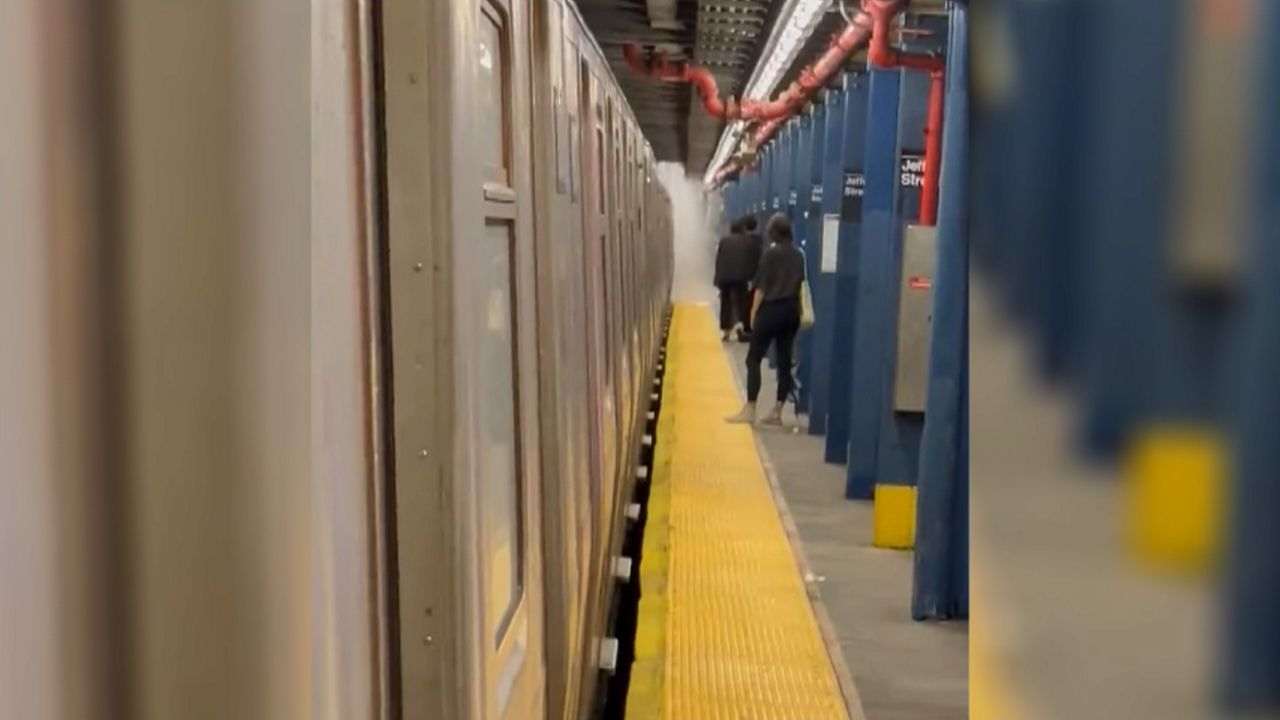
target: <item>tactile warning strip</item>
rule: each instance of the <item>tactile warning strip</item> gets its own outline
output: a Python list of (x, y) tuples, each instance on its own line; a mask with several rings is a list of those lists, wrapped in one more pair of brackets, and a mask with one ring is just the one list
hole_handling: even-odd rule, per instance
[(844, 701), (750, 429), (723, 422), (742, 402), (708, 308), (681, 304), (675, 309), (666, 357), (666, 371), (641, 575), (642, 594), (636, 656), (628, 705), (628, 720), (848, 720)]

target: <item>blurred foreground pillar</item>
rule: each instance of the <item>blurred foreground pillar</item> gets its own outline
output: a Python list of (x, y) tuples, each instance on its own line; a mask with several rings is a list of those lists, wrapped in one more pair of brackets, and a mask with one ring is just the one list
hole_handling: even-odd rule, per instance
[(917, 620), (968, 617), (969, 492), (968, 441), (968, 202), (969, 196), (968, 133), (968, 40), (967, 9), (958, 5), (952, 9), (948, 56), (947, 118), (944, 133), (938, 223), (938, 245), (926, 417), (921, 439), (912, 615)]
[(1235, 436), (1238, 444), (1227, 584), (1225, 661), (1220, 680), (1224, 697), (1233, 709), (1263, 712), (1280, 712), (1280, 576), (1280, 525), (1276, 520), (1280, 507), (1280, 378), (1275, 361), (1280, 355), (1280, 252), (1276, 229), (1280, 226), (1280, 84), (1276, 81), (1280, 68), (1280, 4), (1264, 3), (1264, 19), (1258, 26), (1262, 64), (1255, 87), (1260, 94), (1261, 116), (1255, 130), (1256, 151), (1251, 155), (1257, 162), (1253, 199), (1255, 208), (1244, 311), (1242, 354), (1237, 395), (1241, 404), (1236, 415)]

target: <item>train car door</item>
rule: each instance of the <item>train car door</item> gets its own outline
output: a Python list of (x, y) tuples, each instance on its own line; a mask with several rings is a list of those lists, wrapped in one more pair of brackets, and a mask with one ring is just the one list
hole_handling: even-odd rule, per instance
[(476, 114), (463, 139), (476, 132), (472, 157), (482, 158), (482, 232), (463, 248), (455, 244), (455, 261), (468, 262), (467, 273), (456, 286), (460, 297), (458, 345), (471, 376), (464, 416), (471, 419), (470, 478), (478, 487), (481, 615), (485, 717), (495, 720), (524, 720), (543, 717), (542, 649), (539, 642), (541, 579), (538, 544), (531, 542), (539, 527), (538, 507), (536, 315), (532, 220), (531, 158), (527, 144), (515, 140), (517, 129), (531, 126), (530, 84), (528, 74), (530, 24), (525, 0), (482, 0), (476, 20)]
[(516, 135), (531, 124), (529, 0), (408, 0), (384, 5), (382, 21), (387, 218), (395, 469), (397, 692), (404, 720), (543, 720), (545, 685), (540, 505), (532, 170), (529, 143)]

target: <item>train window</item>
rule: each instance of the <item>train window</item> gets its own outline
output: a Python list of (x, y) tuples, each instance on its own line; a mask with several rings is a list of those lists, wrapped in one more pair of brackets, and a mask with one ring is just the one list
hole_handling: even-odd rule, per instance
[(597, 125), (596, 130), (596, 167), (600, 169), (596, 172), (597, 186), (597, 194), (599, 207), (598, 211), (602, 216), (606, 211), (606, 202), (604, 172), (604, 156), (605, 134), (603, 128)]
[(603, 216), (606, 211), (606, 201), (604, 180), (605, 174), (604, 158), (605, 146), (605, 123), (603, 105), (597, 102), (595, 106), (596, 152), (598, 213)]
[(509, 102), (507, 72), (507, 56), (504, 39), (503, 22), (494, 10), (485, 5), (479, 28), (479, 111), (476, 122), (482, 141), (478, 143), (486, 168), (486, 180), (497, 183), (510, 184), (508, 130), (509, 124)]
[(566, 192), (569, 172), (568, 166), (566, 129), (563, 115), (565, 107), (563, 68), (561, 56), (564, 33), (562, 9), (560, 2), (552, 2), (548, 5), (550, 12), (549, 24), (551, 33), (549, 40), (551, 79), (553, 98), (552, 117), (554, 128), (553, 138), (555, 154), (556, 172), (556, 192), (562, 194)]
[(518, 437), (514, 286), (514, 227), (509, 221), (491, 219), (485, 223), (484, 250), (486, 272), (471, 288), (474, 325), (470, 330), (480, 352), (471, 360), (478, 375), (482, 395), (472, 404), (478, 436), (477, 481), (480, 487), (486, 568), (489, 573), (486, 614), (488, 626), (496, 628), (495, 646), (500, 645), (521, 599), (524, 561), (521, 476)]
[(568, 187), (571, 202), (577, 202), (580, 182), (579, 176), (580, 170), (581, 138), (579, 128), (579, 88), (575, 60), (578, 56), (577, 48), (570, 36), (567, 36), (563, 55), (564, 67), (564, 77), (567, 117)]

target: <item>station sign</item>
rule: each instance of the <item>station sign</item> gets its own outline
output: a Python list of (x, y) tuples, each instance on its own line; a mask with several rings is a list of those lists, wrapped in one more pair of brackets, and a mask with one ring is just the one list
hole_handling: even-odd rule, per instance
[(924, 183), (925, 169), (924, 154), (904, 151), (900, 158), (900, 187), (904, 189), (913, 189), (922, 188)]
[(860, 172), (854, 172), (844, 174), (842, 190), (841, 215), (844, 220), (860, 220), (862, 211), (862, 204), (865, 191), (865, 175)]

